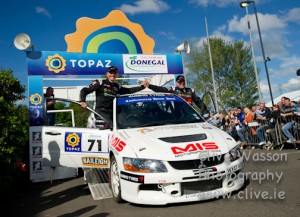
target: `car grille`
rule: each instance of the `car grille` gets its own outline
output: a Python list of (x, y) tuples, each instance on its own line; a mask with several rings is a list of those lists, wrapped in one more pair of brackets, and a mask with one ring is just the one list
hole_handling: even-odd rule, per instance
[(205, 167), (210, 167), (218, 165), (223, 163), (224, 161), (224, 153), (223, 155), (210, 157), (205, 159), (201, 161), (200, 159), (193, 160), (177, 161), (168, 161), (171, 166), (175, 169), (179, 170), (198, 169)]
[(194, 141), (198, 141), (203, 140), (207, 138), (206, 134), (195, 134), (191, 135), (177, 136), (172, 137), (168, 137), (158, 138), (161, 140), (165, 142), (174, 143), (190, 142)]
[(182, 193), (186, 195), (191, 194), (202, 192), (204, 192), (214, 190), (221, 188), (222, 188), (222, 180), (212, 179), (210, 180), (200, 181), (192, 182), (188, 182), (182, 183), (181, 188), (182, 186)]

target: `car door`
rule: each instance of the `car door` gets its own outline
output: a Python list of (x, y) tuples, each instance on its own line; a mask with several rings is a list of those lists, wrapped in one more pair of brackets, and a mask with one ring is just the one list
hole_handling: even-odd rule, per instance
[[(89, 123), (91, 119), (95, 119), (96, 113), (91, 109), (84, 109), (80, 107), (79, 103), (73, 101), (60, 99), (56, 99), (56, 103), (61, 102), (63, 103), (58, 106), (63, 109), (57, 109), (53, 111), (56, 114), (54, 126), (48, 126), (46, 122), (42, 128), (43, 166), (58, 167), (62, 166), (69, 167), (109, 168), (109, 161), (108, 140), (111, 133), (110, 129), (91, 128), (94, 124)], [(47, 110), (45, 114), (47, 116)], [(66, 113), (71, 113), (67, 115)]]

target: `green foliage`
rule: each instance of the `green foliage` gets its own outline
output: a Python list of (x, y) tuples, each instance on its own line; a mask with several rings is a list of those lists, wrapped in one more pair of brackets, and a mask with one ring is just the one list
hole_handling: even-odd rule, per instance
[[(90, 112), (86, 109), (82, 108), (80, 105), (73, 103), (69, 103), (68, 105), (62, 102), (56, 102), (55, 105), (55, 110), (64, 110), (69, 109), (73, 110), (74, 114), (75, 121), (76, 127), (81, 127), (85, 128), (87, 125), (87, 121), (90, 114)], [(56, 113), (56, 117), (55, 122), (56, 124), (68, 127), (72, 127), (72, 116), (70, 112), (62, 112), (60, 113)]]
[(75, 118), (76, 127), (85, 127), (83, 128), (87, 127), (87, 121), (90, 114), (90, 112), (86, 109), (82, 108), (80, 105), (76, 104), (70, 104), (69, 109), (73, 109)]
[(120, 85), (129, 85), (130, 84), (129, 79), (125, 79), (130, 77), (128, 75), (124, 75), (118, 74), (118, 78), (125, 78), (120, 80), (118, 79), (116, 82)]
[(0, 72), (0, 133), (0, 191), (1, 195), (9, 190), (12, 185), (18, 178), (21, 174), (16, 165), (17, 160), (28, 158), (29, 152), (28, 148), (29, 144), (28, 131), (29, 124), (28, 115), (28, 108), (24, 105), (16, 105), (17, 101), (25, 98), (24, 94), (25, 90), (25, 87), (21, 85), (18, 79), (14, 78), (11, 70), (5, 70), (1, 68)]
[[(226, 42), (220, 38), (211, 38), (210, 41), (215, 83), (219, 108), (220, 111), (225, 111), (229, 108), (235, 108), (239, 106), (243, 107), (247, 106), (248, 107), (252, 106), (258, 99), (258, 93), (255, 75), (250, 48), (246, 47), (242, 41), (230, 42)], [(188, 84), (198, 92), (200, 96), (206, 92), (210, 92), (213, 97), (214, 93), (208, 45), (205, 41), (201, 49), (192, 47), (191, 53), (187, 55), (185, 59), (188, 70), (187, 75)], [(209, 99), (205, 97), (205, 102), (208, 103)]]
[[(70, 127), (72, 126), (71, 117), (71, 113), (67, 112), (61, 112), (59, 113), (55, 113), (55, 123), (58, 124), (62, 124), (63, 126)], [(66, 104), (61, 102), (56, 102), (54, 108), (55, 106), (55, 110), (62, 110), (67, 108)]]

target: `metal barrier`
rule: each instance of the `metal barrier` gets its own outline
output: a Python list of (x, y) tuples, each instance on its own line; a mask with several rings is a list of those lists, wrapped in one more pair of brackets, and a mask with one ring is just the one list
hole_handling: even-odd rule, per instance
[[(286, 118), (280, 116), (277, 118), (271, 118), (270, 120), (258, 121), (254, 121), (249, 123), (245, 126), (245, 130), (244, 134), (246, 141), (246, 143), (241, 144), (246, 147), (260, 148), (271, 149), (278, 149), (282, 150), (287, 144), (291, 144), (297, 149), (300, 144), (300, 115), (293, 115), (295, 116), (290, 116)], [(236, 126), (234, 122), (221, 126), (221, 129), (228, 133), (235, 139), (238, 141), (240, 139), (236, 131)], [(286, 131), (288, 131), (293, 138), (293, 141), (284, 133), (282, 127)]]

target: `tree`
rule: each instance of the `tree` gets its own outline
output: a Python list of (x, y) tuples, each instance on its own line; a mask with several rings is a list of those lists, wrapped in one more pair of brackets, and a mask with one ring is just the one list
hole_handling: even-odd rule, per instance
[(24, 99), (25, 87), (21, 85), (19, 80), (13, 77), (12, 70), (5, 70), (1, 68), (0, 72), (0, 139), (0, 189), (1, 195), (10, 190), (16, 180), (19, 180), (20, 173), (16, 165), (17, 161), (26, 158), (28, 159), (29, 152), (28, 151), (29, 143), (28, 126), (29, 128), (28, 109), (25, 105), (16, 105), (17, 101)]
[[(70, 127), (72, 126), (71, 117), (71, 116), (69, 112), (60, 112), (55, 114), (55, 123), (58, 124), (64, 124), (62, 125)], [(66, 106), (66, 104), (62, 102), (56, 102), (54, 108), (55, 106), (55, 110), (62, 110), (67, 109)]]
[[(252, 57), (250, 52), (250, 48), (245, 46), (243, 41), (227, 42), (220, 38), (211, 38), (210, 43), (216, 89), (219, 109), (224, 111), (230, 108), (235, 108), (239, 106), (243, 107), (247, 106), (248, 107), (252, 106), (258, 99), (258, 94), (254, 68), (252, 62)], [(205, 41), (200, 49), (193, 47), (190, 54), (185, 56), (186, 65), (188, 69), (187, 78), (189, 85), (194, 88), (196, 92), (204, 94), (206, 92), (210, 92), (213, 96), (213, 86), (210, 61), (208, 45)]]
[(73, 103), (72, 102), (69, 106), (69, 109), (73, 109), (75, 118), (76, 127), (83, 127), (83, 128), (87, 127), (87, 121), (90, 114), (90, 112), (86, 109), (82, 108), (80, 105)]

